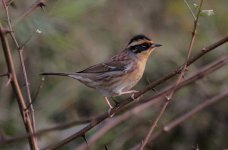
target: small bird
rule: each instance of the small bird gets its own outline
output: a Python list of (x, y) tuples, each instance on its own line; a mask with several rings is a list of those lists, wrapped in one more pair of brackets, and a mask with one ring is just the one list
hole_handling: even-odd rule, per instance
[(144, 35), (135, 35), (130, 41), (124, 50), (105, 61), (87, 68), (81, 71), (73, 73), (64, 73), (66, 72), (58, 73), (43, 73), (40, 75), (51, 75), (66, 76), (75, 79), (89, 87), (97, 90), (100, 94), (104, 96), (106, 101), (109, 106), (109, 114), (113, 107), (109, 101), (108, 97), (119, 96), (125, 94), (132, 94), (132, 98), (134, 98), (134, 94), (139, 92), (135, 90), (131, 90), (132, 87), (136, 85), (141, 78), (144, 72), (146, 63), (151, 52), (157, 47), (163, 46), (161, 44), (157, 44)]

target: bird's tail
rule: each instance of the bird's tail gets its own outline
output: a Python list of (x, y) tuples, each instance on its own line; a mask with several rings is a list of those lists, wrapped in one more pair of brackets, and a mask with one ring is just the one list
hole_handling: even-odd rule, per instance
[(63, 76), (69, 76), (71, 74), (67, 73), (53, 73), (45, 72), (40, 74), (41, 75), (50, 75)]
[(80, 73), (65, 73), (61, 72), (63, 73), (59, 72), (61, 73), (55, 73), (57, 72), (52, 73), (46, 72), (48, 73), (44, 72), (46, 73), (42, 73), (39, 75), (49, 75), (60, 76), (64, 76), (72, 78), (77, 80), (86, 82), (88, 79), (83, 77)]

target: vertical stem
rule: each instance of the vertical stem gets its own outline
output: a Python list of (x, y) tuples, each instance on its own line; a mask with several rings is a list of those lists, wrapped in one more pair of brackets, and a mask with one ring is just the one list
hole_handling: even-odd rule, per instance
[(155, 120), (152, 124), (150, 129), (148, 133), (144, 139), (139, 149), (139, 150), (143, 150), (146, 145), (148, 142), (154, 130), (157, 125), (158, 122), (165, 111), (173, 96), (175, 91), (182, 79), (188, 66), (188, 61), (189, 61), (192, 50), (196, 35), (196, 31), (198, 23), (201, 10), (203, 2), (203, 0), (201, 0), (200, 3), (200, 4), (196, 18), (194, 21), (193, 29), (192, 31), (192, 35), (188, 50), (187, 55), (187, 57), (183, 67), (181, 69), (180, 76), (179, 74), (178, 78), (175, 83), (173, 88), (171, 90), (167, 96), (165, 96), (166, 100), (166, 101), (159, 112), (155, 119)]
[[(32, 135), (33, 133), (33, 129), (31, 121), (29, 116), (29, 112), (27, 111), (26, 110), (26, 105), (20, 88), (18, 82), (14, 66), (13, 61), (12, 55), (9, 46), (8, 41), (6, 38), (6, 33), (1, 24), (0, 25), (0, 36), (3, 50), (5, 57), (8, 70), (8, 74), (11, 76), (11, 85), (16, 95), (18, 104), (23, 121), (27, 132), (28, 133)], [(39, 149), (37, 143), (37, 142), (34, 136), (32, 136), (28, 138), (31, 150), (37, 150)]]
[(23, 52), (24, 48), (19, 46), (19, 44), (17, 40), (11, 24), (11, 22), (9, 14), (8, 7), (5, 2), (6, 1), (2, 0), (3, 5), (6, 13), (8, 25), (10, 30), (10, 34), (18, 50), (20, 61), (22, 69), (25, 85), (26, 89), (26, 93), (28, 98), (30, 110), (31, 112), (31, 116), (33, 129), (33, 133), (37, 132), (36, 131), (35, 120), (35, 116), (34, 109), (32, 104), (31, 91), (30, 93), (29, 83), (26, 70), (24, 62)]

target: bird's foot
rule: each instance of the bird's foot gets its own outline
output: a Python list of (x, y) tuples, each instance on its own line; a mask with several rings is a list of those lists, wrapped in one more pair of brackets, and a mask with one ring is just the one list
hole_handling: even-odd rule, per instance
[(132, 93), (134, 93), (130, 96), (132, 100), (136, 100), (140, 98), (139, 97), (135, 97), (137, 93), (138, 93), (140, 92), (136, 90), (132, 90)]
[(114, 107), (110, 107), (108, 111), (108, 114), (110, 118), (111, 118), (116, 114), (111, 112), (113, 108)]
[(112, 118), (114, 115), (114, 113), (111, 113), (112, 109), (114, 108), (109, 101), (109, 100), (106, 96), (105, 98), (107, 105), (108, 103), (109, 108), (108, 113), (110, 118)]

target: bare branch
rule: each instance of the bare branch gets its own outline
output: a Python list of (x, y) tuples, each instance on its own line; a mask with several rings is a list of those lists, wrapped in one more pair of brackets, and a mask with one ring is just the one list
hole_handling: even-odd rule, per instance
[(20, 61), (22, 68), (23, 74), (26, 90), (27, 98), (28, 96), (29, 105), (31, 113), (31, 117), (33, 129), (33, 133), (37, 132), (36, 131), (35, 120), (35, 114), (34, 109), (32, 103), (31, 94), (29, 86), (29, 83), (26, 70), (24, 62), (23, 52), (24, 48), (24, 46), (19, 46), (19, 44), (16, 38), (15, 32), (14, 32), (12, 27), (10, 18), (7, 5), (6, 4), (4, 1), (5, 0), (2, 0), (3, 6), (4, 6), (4, 10), (5, 10), (8, 22), (9, 30), (12, 31), (8, 33), (11, 35), (11, 36), (17, 48), (19, 53)]
[[(227, 36), (208, 46), (204, 48), (197, 54), (191, 59), (188, 61), (188, 65), (190, 65), (208, 53), (227, 42), (228, 40), (228, 36)], [(155, 81), (142, 90), (141, 92), (136, 94), (136, 96), (137, 98), (141, 96), (143, 94), (152, 89), (156, 86), (164, 82), (173, 77), (177, 74), (179, 73), (181, 67), (180, 67), (175, 70), (169, 73), (165, 76)], [(170, 88), (170, 87), (160, 92), (153, 96), (148, 98), (148, 99), (141, 100), (133, 105), (131, 105), (131, 109), (133, 107), (138, 107), (139, 104), (147, 103), (151, 101), (152, 103), (156, 103), (158, 101), (157, 98), (165, 95)], [(72, 125), (70, 122), (68, 127), (68, 123), (61, 125), (55, 126), (57, 127), (50, 128), (41, 130), (36, 133), (38, 135), (42, 135), (46, 133), (51, 131), (65, 129), (78, 124), (77, 122), (72, 122)], [(84, 130), (86, 132), (104, 120), (109, 117), (107, 113), (101, 114), (103, 115), (98, 116), (91, 120), (91, 122), (87, 122), (91, 124)], [(118, 108), (115, 108), (115, 109), (114, 113), (117, 114), (117, 112), (121, 112), (122, 110), (126, 110), (125, 107), (125, 106), (131, 102), (132, 102), (132, 99), (129, 98), (129, 99), (124, 100), (120, 103)], [(15, 137), (10, 138), (5, 140), (5, 141), (0, 142), (1, 143), (7, 142), (6, 143), (10, 142), (14, 142), (21, 139), (31, 136), (31, 135), (27, 134), (29, 135), (23, 135)], [(191, 82), (198, 79), (196, 78), (192, 78), (190, 82)], [(179, 85), (180, 87), (185, 86), (184, 83), (183, 85)], [(223, 59), (219, 61), (223, 62), (224, 61), (224, 57)], [(226, 63), (222, 64), (220, 67)], [(201, 77), (202, 78), (204, 75), (201, 76)], [(209, 71), (208, 74), (210, 73)], [(185, 82), (187, 81), (186, 79)], [(63, 129), (62, 127), (63, 125)]]
[(2, 73), (4, 74), (0, 74), (0, 77), (4, 77), (8, 76), (8, 73)]
[(11, 83), (12, 79), (12, 75), (10, 73), (8, 76), (8, 79), (5, 85), (6, 87)]
[[(226, 99), (228, 96), (228, 91), (227, 91), (220, 93), (220, 94), (213, 97), (209, 99), (203, 100), (203, 102), (199, 104), (191, 110), (181, 116), (176, 119), (175, 119), (163, 127), (161, 131), (154, 132), (154, 133), (150, 138), (148, 142), (149, 143), (153, 142), (156, 139), (165, 133), (167, 133), (188, 119), (192, 117), (196, 114), (217, 103), (223, 100), (228, 100)], [(139, 148), (140, 145), (139, 144), (131, 148), (131, 150), (135, 150)]]
[[(179, 67), (175, 70), (169, 73), (168, 73), (164, 76), (160, 78), (159, 79), (154, 81), (141, 91), (140, 92), (135, 94), (136, 99), (137, 98), (141, 95), (152, 89), (158, 85), (165, 82), (166, 81), (170, 79), (181, 72), (181, 68), (183, 68), (183, 65)], [(215, 49), (219, 46), (227, 42), (228, 42), (228, 36), (225, 37), (214, 43), (208, 46), (201, 49), (200, 52), (190, 59), (188, 61), (187, 66), (191, 65), (192, 63), (196, 61), (203, 56), (209, 52)]]
[(178, 125), (185, 121), (189, 118), (193, 116), (195, 114), (212, 105), (215, 103), (219, 102), (219, 101), (224, 99), (228, 97), (228, 90), (208, 100), (203, 100), (203, 102), (190, 111), (178, 118), (168, 124), (164, 126), (163, 130), (166, 132), (168, 132), (172, 129), (176, 127)]
[[(0, 33), (1, 41), (5, 57), (7, 65), (8, 71), (12, 76), (12, 80), (11, 85), (14, 91), (17, 98), (17, 100), (19, 107), (21, 115), (23, 119), (24, 124), (26, 128), (27, 133), (31, 134), (33, 133), (33, 129), (31, 121), (29, 115), (29, 113), (24, 111), (26, 108), (25, 102), (20, 88), (18, 82), (16, 75), (16, 73), (14, 67), (12, 56), (8, 43), (8, 42), (5, 36), (6, 35), (3, 28), (1, 24), (0, 25)], [(29, 140), (30, 145), (31, 149), (39, 150), (38, 149), (38, 147), (36, 139), (35, 140), (34, 136), (28, 138)]]
[(195, 21), (196, 19), (196, 17), (192, 9), (189, 5), (187, 1), (188, 0), (184, 0), (185, 3), (189, 9), (194, 19)]
[[(116, 116), (115, 118), (108, 120), (108, 122), (104, 124), (102, 128), (95, 133), (88, 141), (89, 145), (92, 145), (107, 132), (119, 124), (123, 122), (129, 118), (134, 116), (134, 114), (137, 114), (142, 112), (146, 110), (152, 106), (153, 105), (157, 104), (157, 103), (153, 101), (149, 101), (151, 102), (145, 103), (144, 104), (137, 106), (139, 107), (134, 107), (128, 111), (125, 112), (119, 116)], [(87, 145), (83, 143), (82, 144), (75, 148), (75, 150), (85, 150), (87, 149)]]
[(92, 119), (88, 119), (84, 120), (74, 121), (67, 123), (63, 123), (65, 124), (58, 125), (44, 129), (39, 130), (34, 134), (30, 134), (20, 135), (12, 137), (8, 137), (2, 140), (0, 140), (0, 144), (7, 144), (18, 141), (18, 140), (22, 140), (26, 138), (30, 137), (34, 135), (36, 136), (40, 136), (46, 133), (50, 133), (49, 132), (62, 130), (72, 127), (76, 125), (89, 123), (96, 119), (96, 118)]
[[(182, 80), (176, 89), (178, 89), (177, 90), (184, 86), (185, 86), (195, 81), (196, 80), (200, 79), (212, 72), (220, 68), (226, 64), (228, 63), (228, 57), (227, 55), (207, 66), (192, 76), (188, 78), (183, 81)], [(59, 148), (64, 145), (77, 138), (80, 137), (91, 129), (95, 126), (100, 123), (104, 120), (110, 117), (109, 116), (108, 112), (98, 117), (97, 118), (97, 119), (90, 123), (85, 127), (76, 133), (65, 139), (61, 141), (54, 145), (49, 146), (46, 148), (44, 149), (53, 150)], [(155, 95), (148, 99), (140, 100), (140, 104), (145, 103), (149, 101), (151, 101), (155, 102), (163, 100), (163, 98), (166, 94), (172, 90), (175, 85), (171, 86), (165, 90)], [(121, 111), (125, 107), (122, 104), (121, 106), (122, 102), (118, 108), (113, 108), (112, 112), (116, 114), (117, 113)]]
[(28, 7), (30, 8), (26, 8), (28, 9), (24, 12), (18, 17), (17, 16), (17, 20), (11, 25), (14, 26), (26, 17), (30, 15), (36, 8), (41, 7), (42, 8), (46, 6), (45, 4), (46, 0), (36, 0), (36, 2), (35, 2), (30, 6)]
[(196, 35), (196, 31), (200, 14), (203, 2), (203, 0), (201, 0), (197, 15), (196, 19), (194, 20), (194, 24), (193, 28), (192, 37), (189, 46), (186, 60), (184, 65), (182, 69), (181, 70), (180, 74), (177, 79), (175, 85), (168, 95), (164, 97), (166, 98), (166, 100), (165, 104), (163, 106), (155, 119), (155, 121), (153, 122), (149, 131), (142, 143), (141, 147), (138, 149), (143, 150), (147, 143), (154, 130), (157, 125), (158, 122), (165, 111), (172, 98), (177, 87), (181, 81), (184, 76), (185, 71), (187, 70), (188, 62), (189, 61), (192, 50)]

